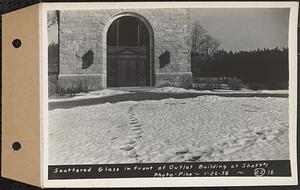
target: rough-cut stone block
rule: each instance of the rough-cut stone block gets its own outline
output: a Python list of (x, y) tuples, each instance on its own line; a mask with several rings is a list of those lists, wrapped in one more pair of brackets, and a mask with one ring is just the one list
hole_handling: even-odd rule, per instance
[(155, 86), (158, 87), (172, 86), (177, 87), (187, 88), (191, 88), (192, 86), (192, 73), (190, 72), (183, 72), (179, 73), (156, 73), (156, 81)]

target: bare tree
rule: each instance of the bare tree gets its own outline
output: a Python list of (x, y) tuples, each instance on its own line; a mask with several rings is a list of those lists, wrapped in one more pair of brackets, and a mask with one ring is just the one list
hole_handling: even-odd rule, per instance
[(205, 52), (205, 55), (209, 56), (213, 56), (216, 52), (218, 49), (220, 45), (220, 42), (217, 40), (212, 38), (210, 35), (206, 34), (205, 37), (206, 43), (204, 43), (202, 52)]
[(203, 54), (207, 56), (211, 56), (216, 52), (219, 47), (220, 43), (218, 40), (212, 38), (202, 26), (201, 26), (199, 21), (195, 21), (193, 24), (189, 41), (190, 49), (191, 47), (191, 52), (192, 54), (195, 53)]
[(48, 29), (52, 27), (50, 26), (56, 25), (54, 24), (58, 24), (58, 11), (50, 11), (52, 12), (48, 12), (47, 19), (47, 27)]
[(196, 53), (200, 51), (201, 48), (205, 42), (204, 36), (208, 32), (201, 26), (199, 21), (195, 21), (197, 22), (194, 22), (192, 27), (191, 34), (190, 38), (189, 43), (191, 50), (192, 53)]

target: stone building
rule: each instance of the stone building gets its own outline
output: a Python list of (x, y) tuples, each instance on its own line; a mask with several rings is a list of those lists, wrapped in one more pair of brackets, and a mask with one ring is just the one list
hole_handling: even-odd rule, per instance
[(106, 10), (59, 11), (58, 18), (59, 60), (58, 83), (59, 89), (85, 88), (89, 90), (95, 90), (109, 87), (142, 86), (179, 86), (190, 85), (192, 81), (191, 65), (189, 48), (187, 42), (189, 35), (189, 9), (146, 9), (124, 10), (108, 9)]

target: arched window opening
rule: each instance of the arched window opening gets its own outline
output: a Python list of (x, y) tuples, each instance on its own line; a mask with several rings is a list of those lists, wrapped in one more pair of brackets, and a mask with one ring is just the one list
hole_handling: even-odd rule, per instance
[(134, 17), (126, 16), (118, 19), (113, 22), (109, 28), (108, 32), (107, 43), (108, 46), (128, 46), (145, 47), (149, 47), (149, 36), (148, 31), (146, 27), (143, 22)]
[(135, 17), (131, 16), (125, 16), (117, 19), (109, 26), (107, 34), (107, 86), (110, 87), (140, 86), (151, 86), (151, 70), (152, 68), (150, 64), (150, 37), (148, 29), (142, 21)]

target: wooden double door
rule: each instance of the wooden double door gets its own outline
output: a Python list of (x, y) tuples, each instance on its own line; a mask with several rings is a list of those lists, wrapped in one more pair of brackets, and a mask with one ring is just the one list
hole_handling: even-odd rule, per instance
[(108, 87), (119, 87), (142, 86), (150, 86), (150, 63), (147, 49), (146, 47), (126, 46), (107, 46), (107, 83)]

